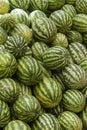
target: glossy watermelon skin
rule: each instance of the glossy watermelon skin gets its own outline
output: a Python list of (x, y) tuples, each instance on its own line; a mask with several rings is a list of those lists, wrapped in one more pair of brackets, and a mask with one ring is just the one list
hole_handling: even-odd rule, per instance
[(57, 29), (53, 21), (47, 18), (41, 18), (43, 17), (39, 18), (32, 24), (32, 30), (35, 37), (39, 40), (43, 42), (49, 43), (50, 42), (54, 40), (55, 36), (57, 33)]
[(5, 127), (4, 130), (18, 130), (16, 129), (21, 130), (31, 130), (31, 129), (28, 124), (22, 121), (18, 120), (12, 120), (14, 121), (10, 121)]
[(87, 104), (81, 113), (81, 115), (80, 115), (84, 128), (87, 128)]
[(4, 101), (0, 100), (0, 128), (6, 127), (4, 126), (7, 125), (9, 123), (10, 119), (10, 110), (8, 104), (7, 105)]
[(68, 54), (67, 50), (63, 47), (59, 46), (56, 46), (52, 47), (47, 50), (43, 53), (43, 62), (47, 68), (49, 68), (51, 70), (57, 70), (62, 68), (66, 65), (68, 64)]
[(10, 13), (13, 17), (15, 21), (16, 25), (18, 23), (22, 23), (28, 26), (30, 25), (30, 22), (28, 14), (22, 9), (16, 8), (18, 9), (13, 9)]
[(18, 86), (14, 80), (10, 78), (4, 78), (0, 80), (0, 99), (8, 103), (12, 103), (17, 99), (19, 94), (19, 90)]
[(1, 50), (3, 51), (0, 51), (0, 79), (9, 77), (9, 78), (13, 76), (17, 69), (17, 63), (15, 57), (10, 53), (5, 50)]
[(39, 100), (43, 107), (48, 108), (52, 108), (58, 105), (60, 102), (62, 98), (62, 94), (61, 85), (59, 82), (54, 80), (55, 79), (44, 77), (43, 80), (44, 81), (42, 81), (37, 85), (35, 86), (34, 90), (34, 94), (38, 100)]
[(9, 0), (1, 0), (0, 3), (0, 14), (4, 14), (9, 12), (10, 8), (10, 5)]
[(43, 11), (39, 10), (35, 10), (31, 12), (29, 16), (31, 25), (33, 25), (31, 24), (37, 20), (35, 19), (42, 18), (40, 17), (46, 18), (47, 17), (45, 13)]
[(75, 30), (82, 33), (87, 32), (87, 15), (85, 14), (81, 14), (83, 13), (75, 15), (75, 17), (73, 17), (73, 25), (72, 26), (73, 30)]
[(37, 60), (33, 58), (28, 56), (26, 56), (22, 57), (22, 58), (18, 60), (18, 65), (17, 69), (18, 67), (17, 74), (18, 80), (26, 85), (34, 85), (38, 83), (38, 81), (39, 83), (41, 79), (42, 81), (43, 73), (43, 72), (41, 68), (40, 64)]
[(62, 8), (62, 10), (69, 14), (71, 17), (72, 18), (77, 14), (76, 10), (74, 6), (69, 4), (65, 4)]
[(68, 47), (68, 40), (66, 36), (67, 35), (65, 35), (62, 33), (57, 33), (57, 35), (56, 35), (54, 40), (53, 40), (51, 44), (54, 46), (57, 46)]
[[(82, 130), (83, 127), (81, 119), (74, 113), (69, 111), (65, 111), (59, 115), (58, 120), (62, 128), (62, 129), (69, 130)], [(72, 123), (73, 122), (75, 123)]]
[(19, 97), (16, 101), (13, 106), (14, 113), (17, 119), (18, 119), (25, 122), (30, 122), (36, 119), (41, 113), (41, 106), (39, 102), (34, 96), (30, 95), (21, 95), (23, 96), (19, 96)]
[(48, 6), (48, 0), (30, 0), (30, 6), (31, 10), (39, 10), (43, 11), (43, 12), (47, 10)]
[(70, 64), (63, 69), (61, 75), (62, 73), (62, 79), (67, 87), (71, 89), (80, 89), (84, 88), (87, 84), (87, 77), (86, 72), (78, 65), (74, 64)]
[(17, 34), (23, 37), (26, 41), (26, 42), (30, 43), (32, 40), (32, 30), (26, 25), (21, 23), (17, 23), (19, 24), (16, 24), (11, 32), (11, 35), (13, 35)]
[(87, 56), (85, 57), (81, 60), (79, 64), (81, 67), (82, 68), (87, 72)]
[(30, 2), (30, 0), (19, 0), (13, 1), (15, 0), (9, 0), (9, 2), (12, 8), (20, 8), (24, 10), (27, 10), (29, 6)]
[(62, 10), (58, 10), (53, 12), (52, 12), (49, 18), (54, 22), (57, 28), (57, 31), (61, 33), (66, 33), (71, 29), (72, 23), (72, 19), (69, 14)]
[(78, 13), (80, 13), (87, 14), (87, 7), (86, 9), (87, 5), (87, 0), (76, 0), (75, 6)]
[(12, 36), (9, 36), (4, 44), (6, 50), (14, 55), (16, 59), (21, 58), (21, 57), (29, 55), (29, 56), (32, 55), (32, 52), (29, 46), (27, 45), (30, 43), (26, 42), (26, 41), (23, 37), (17, 34), (16, 34)]
[(64, 93), (63, 98), (63, 105), (65, 109), (66, 107), (66, 110), (71, 111), (77, 113), (81, 112), (85, 106), (85, 102), (86, 104), (85, 100), (86, 101), (83, 94), (79, 91), (77, 90), (68, 90)]
[(59, 9), (65, 4), (65, 0), (48, 0), (48, 9), (52, 11), (58, 10)]
[(37, 130), (35, 129), (42, 130), (42, 126), (44, 130), (55, 130), (53, 129), (57, 130), (61, 130), (61, 127), (56, 117), (51, 114), (45, 113), (44, 113), (41, 115), (32, 123), (31, 128), (33, 130)]
[(82, 43), (83, 42), (83, 38), (82, 34), (77, 31), (70, 30), (67, 34), (67, 38), (70, 44), (71, 43), (77, 42)]
[(3, 44), (4, 44), (4, 43), (7, 39), (7, 34), (5, 30), (1, 27), (0, 28), (0, 45)]
[(72, 58), (76, 64), (79, 64), (82, 59), (87, 56), (87, 49), (86, 48), (83, 44), (76, 42), (74, 43), (69, 44), (69, 45), (68, 49), (70, 53)]
[(33, 57), (37, 59), (38, 60), (42, 61), (43, 54), (45, 51), (46, 50), (50, 47), (46, 46), (48, 45), (43, 42), (35, 42), (32, 46), (31, 48)]

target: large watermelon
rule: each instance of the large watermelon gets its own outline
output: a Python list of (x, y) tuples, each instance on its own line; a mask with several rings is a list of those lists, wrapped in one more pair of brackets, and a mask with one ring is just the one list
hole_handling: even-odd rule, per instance
[(76, 0), (75, 6), (78, 13), (80, 13), (87, 14), (87, 0)]
[(10, 5), (9, 0), (0, 0), (0, 14), (4, 14), (9, 12), (8, 11), (10, 10)]

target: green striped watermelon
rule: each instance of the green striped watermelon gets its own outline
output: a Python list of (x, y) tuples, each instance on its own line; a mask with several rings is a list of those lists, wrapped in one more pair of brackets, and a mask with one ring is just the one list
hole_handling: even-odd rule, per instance
[(74, 6), (69, 4), (65, 4), (62, 8), (62, 10), (69, 14), (71, 17), (72, 18), (77, 14), (76, 10)]
[(27, 56), (26, 56), (22, 57), (22, 58), (18, 60), (18, 67), (16, 68), (18, 68), (17, 72), (17, 76), (19, 80), (20, 81), (25, 84), (28, 85), (34, 85), (38, 83), (39, 81), (40, 83), (40, 79), (41, 80), (43, 75), (43, 71), (42, 71), (40, 63), (35, 59), (31, 57)]
[(7, 13), (3, 15), (0, 15), (0, 26), (3, 27), (3, 30), (4, 28), (6, 32), (10, 32), (15, 25), (16, 24), (14, 19), (12, 15), (10, 14), (12, 13)]
[(36, 119), (41, 113), (41, 107), (39, 102), (34, 96), (30, 95), (21, 95), (23, 96), (19, 96), (19, 97), (16, 101), (13, 106), (15, 117), (16, 115), (17, 119), (27, 122), (30, 122)]
[(67, 4), (75, 4), (76, 0), (65, 0)]
[(26, 55), (32, 55), (32, 51), (31, 50), (29, 46), (28, 48), (28, 42), (26, 42), (24, 38), (21, 36), (17, 34), (16, 35), (10, 36), (9, 36), (7, 40), (4, 44), (6, 50), (11, 53), (17, 58), (19, 58)]
[(62, 112), (58, 118), (58, 120), (63, 130), (82, 130), (83, 127), (81, 119), (74, 113), (69, 111), (64, 111), (63, 114)]
[(76, 14), (74, 18), (73, 16), (73, 24), (72, 28), (77, 31), (82, 33), (87, 32), (87, 15), (85, 14), (77, 14), (77, 16)]
[(57, 118), (51, 114), (45, 113), (44, 113), (38, 117), (33, 123), (32, 121), (31, 128), (33, 130), (43, 130), (41, 129), (46, 130), (61, 130), (61, 127), (59, 123)]
[(62, 68), (66, 65), (68, 64), (68, 54), (67, 50), (63, 47), (59, 46), (56, 46), (52, 47), (46, 50), (43, 54), (43, 62), (47, 68), (49, 68), (51, 70), (57, 70)]
[(73, 43), (69, 44), (69, 45), (68, 49), (71, 55), (71, 56), (73, 59), (75, 63), (79, 64), (82, 59), (87, 56), (87, 49), (86, 48), (83, 44), (77, 42)]
[(43, 42), (47, 42), (45, 43), (53, 41), (55, 37), (55, 36), (57, 33), (57, 29), (53, 21), (47, 18), (41, 18), (43, 17), (36, 19), (35, 23), (34, 21), (32, 25), (32, 30), (35, 37), (39, 40)]
[(12, 15), (14, 19), (16, 24), (18, 23), (22, 23), (28, 26), (30, 25), (30, 22), (28, 14), (22, 9), (16, 8), (17, 9), (13, 9), (10, 14)]
[(77, 31), (73, 30), (75, 31), (71, 30), (67, 33), (67, 38), (70, 44), (71, 43), (77, 42), (82, 43), (83, 39), (82, 34)]
[(9, 0), (10, 6), (13, 8), (20, 8), (24, 10), (27, 10), (29, 8), (30, 0)]
[(72, 89), (74, 90), (67, 90), (63, 95), (63, 105), (66, 110), (78, 113), (82, 111), (84, 107), (86, 102), (85, 101), (84, 95), (79, 91), (77, 90)]
[(65, 67), (62, 71), (62, 79), (67, 87), (71, 89), (80, 89), (84, 88), (87, 84), (87, 77), (86, 73), (79, 65), (73, 64), (69, 64), (69, 65)]
[(83, 58), (82, 59), (79, 64), (87, 73), (87, 56), (86, 56)]
[(19, 87), (13, 79), (9, 78), (4, 78), (0, 80), (0, 99), (8, 103), (13, 103), (17, 98), (19, 94)]
[(5, 126), (4, 130), (31, 130), (31, 129), (28, 124), (20, 120), (15, 120), (11, 121)]
[(31, 48), (33, 57), (37, 59), (38, 60), (42, 61), (42, 59), (44, 51), (48, 49), (49, 48), (45, 43), (41, 42), (35, 42), (32, 46)]
[(9, 0), (0, 0), (0, 14), (4, 14), (9, 12), (10, 8), (10, 5)]
[(62, 94), (61, 85), (58, 81), (56, 81), (52, 78), (44, 77), (42, 81), (40, 82), (39, 83), (39, 84), (35, 86), (34, 90), (34, 94), (36, 97), (40, 102), (43, 107), (48, 108), (52, 108), (58, 105), (60, 102), (62, 98)]
[(76, 0), (75, 6), (78, 13), (80, 13), (87, 14), (87, 0)]
[(58, 10), (53, 12), (52, 12), (49, 18), (54, 22), (57, 28), (58, 32), (65, 33), (66, 33), (71, 29), (72, 23), (72, 19), (69, 14), (62, 10)]
[(31, 24), (37, 20), (35, 19), (42, 18), (40, 17), (46, 18), (46, 15), (43, 11), (39, 10), (35, 10), (31, 12), (29, 16)]
[(87, 128), (87, 104), (81, 113), (81, 118), (84, 128)]
[(3, 51), (0, 51), (0, 79), (8, 77), (10, 77), (8, 78), (12, 77), (12, 76), (15, 72), (17, 68), (17, 63), (15, 57), (10, 53), (5, 50), (1, 50)]
[(10, 121), (10, 110), (8, 104), (7, 105), (4, 101), (0, 100), (0, 128), (6, 127), (4, 126), (7, 125)]
[(46, 11), (48, 7), (48, 0), (30, 0), (30, 8), (33, 10), (37, 10)]
[(18, 23), (18, 25), (17, 23), (11, 32), (10, 31), (11, 35), (13, 35), (18, 34), (23, 37), (26, 41), (26, 42), (30, 43), (32, 39), (32, 31), (28, 26), (24, 24)]
[(52, 42), (53, 47), (54, 46), (57, 46), (68, 47), (68, 41), (66, 35), (65, 35), (62, 33), (57, 33), (56, 37), (55, 38)]
[(65, 4), (65, 0), (48, 0), (48, 9), (54, 11), (59, 9)]
[(4, 44), (4, 43), (7, 39), (7, 34), (5, 30), (1, 27), (0, 28), (0, 44)]

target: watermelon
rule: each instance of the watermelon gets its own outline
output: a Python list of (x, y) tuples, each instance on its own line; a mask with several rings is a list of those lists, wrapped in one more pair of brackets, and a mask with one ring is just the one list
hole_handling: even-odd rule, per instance
[(62, 68), (66, 65), (68, 64), (68, 54), (67, 50), (63, 47), (59, 46), (53, 46), (55, 47), (51, 47), (44, 52), (43, 55), (43, 62), (47, 68), (49, 68), (51, 70), (57, 70)]
[(86, 56), (83, 58), (82, 59), (79, 64), (87, 73), (87, 56)]
[(75, 6), (78, 13), (80, 13), (87, 14), (87, 7), (86, 9), (87, 5), (87, 0), (76, 0)]
[(83, 88), (81, 92), (82, 92), (85, 98), (87, 99), (87, 86), (84, 87), (86, 88)]
[(76, 0), (65, 0), (67, 4), (75, 4)]
[(10, 5), (9, 0), (0, 0), (0, 14), (4, 14), (9, 12), (8, 11), (10, 10)]
[(40, 102), (43, 107), (48, 108), (52, 108), (58, 105), (60, 102), (62, 98), (62, 94), (61, 85), (58, 81), (55, 81), (54, 79), (46, 77), (45, 76), (41, 82), (39, 82), (39, 84), (34, 87), (34, 94), (36, 97)]
[(66, 110), (78, 113), (82, 111), (85, 106), (85, 102), (86, 104), (84, 96), (80, 91), (76, 90), (67, 90), (63, 95), (63, 105)]
[(6, 50), (14, 55), (17, 59), (23, 56), (28, 55), (32, 55), (32, 51), (31, 50), (29, 46), (28, 48), (28, 42), (26, 42), (26, 40), (21, 36), (17, 34), (16, 35), (10, 36), (8, 38), (4, 44)]
[(26, 85), (34, 85), (38, 83), (38, 81), (39, 83), (42, 78), (43, 76), (43, 71), (42, 71), (40, 63), (35, 59), (31, 57), (27, 56), (25, 56), (21, 58), (18, 60), (17, 74), (18, 80)]
[(7, 39), (7, 34), (5, 30), (1, 27), (0, 28), (0, 45), (3, 44), (4, 44), (4, 43)]
[(79, 64), (82, 59), (87, 56), (87, 49), (86, 48), (83, 44), (76, 42), (74, 43), (69, 44), (69, 45), (68, 49), (71, 55), (71, 56), (76, 64)]
[(25, 10), (27, 10), (29, 8), (30, 0), (14, 0), (16, 1), (12, 0), (9, 0), (10, 6), (13, 8), (19, 8)]
[(68, 40), (66, 36), (67, 35), (65, 35), (62, 33), (57, 33), (56, 37), (55, 38), (52, 42), (52, 43), (53, 46), (57, 46), (68, 47)]
[(43, 42), (37, 42), (33, 43), (33, 44), (31, 48), (33, 57), (37, 59), (38, 60), (42, 61), (42, 57), (44, 56), (42, 56), (45, 50), (47, 50), (49, 47)]
[(0, 80), (0, 99), (8, 103), (13, 103), (17, 98), (19, 94), (19, 88), (15, 81), (13, 79), (9, 78), (4, 78)]
[(58, 10), (53, 12), (52, 12), (49, 18), (54, 22), (57, 28), (58, 32), (62, 33), (66, 33), (71, 29), (72, 23), (72, 19), (69, 14), (62, 10)]
[(54, 11), (59, 9), (65, 4), (65, 0), (48, 0), (48, 10)]
[(87, 32), (87, 14), (80, 13), (82, 14), (78, 14), (73, 17), (73, 25), (72, 26), (73, 30), (75, 30), (82, 33)]
[(22, 9), (16, 8), (17, 9), (13, 9), (10, 14), (12, 15), (14, 19), (16, 24), (18, 23), (22, 23), (28, 26), (30, 25), (30, 22), (28, 14)]
[(43, 12), (47, 10), (48, 6), (48, 0), (30, 0), (30, 6), (31, 10), (39, 10), (43, 11)]
[(59, 115), (58, 120), (63, 130), (82, 130), (83, 127), (81, 119), (74, 113), (69, 111), (65, 111)]
[(31, 26), (33, 22), (37, 20), (36, 19), (43, 17), (44, 19), (46, 16), (46, 15), (43, 11), (39, 10), (35, 10), (31, 12), (29, 16), (31, 24)]
[(69, 4), (65, 4), (62, 8), (62, 10), (69, 14), (71, 17), (72, 18), (77, 14), (76, 10), (74, 6)]
[(87, 104), (81, 113), (80, 117), (81, 117), (84, 128), (87, 128)]
[(21, 95), (23, 96), (19, 96), (19, 97), (16, 101), (13, 106), (14, 113), (17, 119), (21, 120), (25, 122), (30, 122), (36, 119), (41, 113), (41, 106), (39, 102), (34, 96), (30, 95)]
[(17, 69), (17, 63), (15, 57), (10, 53), (5, 50), (1, 50), (3, 51), (0, 51), (0, 79), (9, 77), (9, 78), (13, 76)]
[(74, 64), (70, 64), (64, 68), (61, 73), (62, 75), (62, 79), (66, 86), (71, 89), (80, 89), (84, 88), (87, 84), (87, 77), (86, 72), (78, 65)]
[(38, 117), (33, 123), (32, 121), (31, 128), (32, 130), (36, 130), (36, 129), (40, 130), (44, 129), (42, 130), (61, 130), (61, 127), (56, 117), (51, 114), (45, 113), (44, 113)]
[(10, 121), (10, 110), (8, 104), (1, 100), (0, 101), (0, 128), (6, 127), (4, 126), (7, 125)]
[(31, 130), (31, 129), (28, 124), (20, 120), (15, 120), (11, 121), (5, 126), (4, 130)]
[(12, 13), (7, 13), (3, 15), (0, 15), (0, 26), (4, 28), (2, 29), (6, 29), (4, 30), (8, 33), (12, 30), (15, 25), (16, 24), (14, 19), (12, 15), (10, 14)]
[(53, 21), (47, 18), (41, 18), (43, 17), (36, 19), (35, 23), (34, 21), (32, 25), (32, 30), (35, 37), (39, 40), (43, 42), (49, 43), (50, 42), (54, 40), (55, 36), (57, 33), (57, 29)]
[(30, 43), (32, 39), (32, 32), (30, 28), (26, 25), (21, 23), (18, 23), (18, 25), (17, 23), (11, 32), (11, 35), (19, 34), (21, 36), (26, 40), (26, 42)]
[(67, 34), (67, 38), (70, 44), (71, 43), (77, 42), (82, 43), (83, 39), (82, 34), (77, 31), (73, 30), (70, 30)]

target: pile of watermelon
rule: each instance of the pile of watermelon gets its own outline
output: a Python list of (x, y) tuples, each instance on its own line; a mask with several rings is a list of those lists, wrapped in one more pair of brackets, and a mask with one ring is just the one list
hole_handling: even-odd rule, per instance
[(87, 66), (87, 0), (0, 0), (0, 130), (83, 130), (87, 130)]

